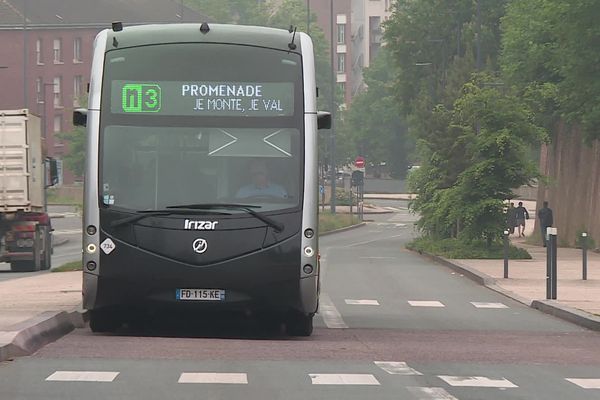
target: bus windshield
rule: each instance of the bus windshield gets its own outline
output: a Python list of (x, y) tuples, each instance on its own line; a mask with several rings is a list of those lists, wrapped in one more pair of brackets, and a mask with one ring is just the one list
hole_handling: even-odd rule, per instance
[(101, 117), (99, 189), (103, 206), (137, 211), (159, 209), (186, 204), (209, 203), (238, 203), (260, 206), (260, 212), (298, 207), (302, 195), (303, 147), (303, 103), (301, 57), (295, 53), (249, 46), (189, 43), (146, 46), (107, 51), (106, 56)]

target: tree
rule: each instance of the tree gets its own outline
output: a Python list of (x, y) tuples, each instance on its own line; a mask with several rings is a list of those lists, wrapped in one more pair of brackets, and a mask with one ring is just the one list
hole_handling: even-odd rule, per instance
[(394, 95), (392, 83), (395, 77), (395, 69), (391, 60), (389, 51), (385, 47), (380, 52), (370, 67), (364, 70), (364, 81), (368, 89), (360, 94), (356, 95), (341, 124), (339, 135), (343, 140), (344, 147), (341, 156), (350, 159), (357, 155), (362, 155), (371, 163), (378, 164), (385, 162), (388, 166), (393, 176), (403, 177), (406, 172), (408, 161), (408, 152), (412, 147), (412, 140), (408, 137), (406, 127)]
[[(411, 207), (422, 215), (418, 225), (427, 233), (435, 237), (444, 238), (455, 236), (468, 240), (485, 239), (490, 242), (499, 237), (505, 228), (505, 221), (503, 213), (503, 200), (514, 197), (512, 189), (531, 182), (538, 175), (536, 163), (529, 157), (529, 146), (546, 138), (546, 131), (534, 123), (532, 112), (519, 97), (509, 93), (502, 93), (499, 89), (486, 87), (484, 83), (494, 78), (484, 75), (478, 75), (462, 87), (461, 95), (450, 110), (443, 106), (436, 107), (431, 125), (439, 135), (433, 134), (419, 142), (424, 161), (421, 168), (412, 175), (410, 186), (419, 195)], [(447, 167), (447, 162), (459, 162), (459, 174), (453, 175)]]
[(539, 110), (540, 115), (549, 126), (558, 118), (562, 118), (583, 128), (584, 134), (588, 140), (600, 138), (600, 132), (597, 128), (600, 124), (600, 82), (597, 78), (600, 74), (600, 49), (598, 45), (600, 29), (596, 19), (600, 14), (600, 3), (594, 0), (583, 0), (572, 3), (559, 0), (532, 0), (528, 1), (514, 1), (509, 4), (506, 16), (503, 20), (503, 45), (502, 64), (504, 75), (509, 82), (517, 86), (521, 91)]
[(56, 135), (68, 145), (68, 152), (63, 157), (63, 159), (67, 168), (72, 171), (75, 176), (83, 176), (85, 169), (86, 136), (86, 131), (84, 127), (74, 127), (73, 130), (66, 132), (61, 132)]

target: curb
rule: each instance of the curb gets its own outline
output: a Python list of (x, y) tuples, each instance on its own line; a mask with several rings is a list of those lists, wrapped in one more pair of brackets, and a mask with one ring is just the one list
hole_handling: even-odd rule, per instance
[(54, 247), (58, 247), (63, 245), (69, 242), (69, 240), (68, 238), (64, 238), (59, 240), (54, 239), (52, 245)]
[(366, 222), (361, 222), (361, 223), (342, 228), (322, 233), (319, 233), (319, 237), (325, 236), (337, 233), (345, 232), (346, 231), (355, 229), (360, 227), (366, 225)]
[(84, 327), (87, 313), (79, 310), (68, 312), (64, 311), (56, 312), (45, 312), (24, 322), (12, 326), (8, 330), (0, 331), (0, 362), (12, 359), (16, 357), (27, 356), (32, 354), (47, 344), (55, 341), (67, 334), (76, 328), (80, 328)]
[(447, 267), (461, 274), (477, 283), (518, 302), (547, 314), (551, 315), (591, 330), (600, 331), (600, 317), (594, 315), (584, 311), (572, 308), (551, 300), (529, 300), (511, 291), (505, 289), (499, 286), (496, 279), (484, 273), (469, 267), (442, 257), (418, 251), (409, 250), (442, 265)]

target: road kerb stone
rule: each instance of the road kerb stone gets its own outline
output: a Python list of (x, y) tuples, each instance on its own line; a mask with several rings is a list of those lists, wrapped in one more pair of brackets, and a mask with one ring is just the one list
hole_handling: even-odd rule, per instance
[(329, 231), (327, 232), (319, 233), (319, 237), (325, 236), (337, 233), (339, 233), (358, 228), (363, 226), (366, 225), (366, 222), (361, 222), (361, 223), (353, 225), (338, 229)]
[(0, 331), (0, 362), (8, 360), (17, 357), (30, 355), (47, 344), (57, 340), (72, 331), (73, 329), (83, 327), (85, 324), (86, 313), (79, 310), (74, 311), (46, 312), (28, 320), (10, 327), (3, 331)]

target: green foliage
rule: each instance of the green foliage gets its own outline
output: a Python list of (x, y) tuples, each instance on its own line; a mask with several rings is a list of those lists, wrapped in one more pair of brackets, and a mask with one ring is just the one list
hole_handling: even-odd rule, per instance
[(70, 132), (60, 132), (56, 136), (66, 143), (68, 148), (68, 152), (63, 157), (66, 168), (70, 170), (77, 176), (83, 176), (85, 168), (86, 135), (85, 127), (75, 127)]
[[(451, 259), (504, 259), (504, 247), (502, 242), (496, 241), (489, 244), (484, 241), (464, 241), (456, 239), (451, 239), (435, 240), (426, 237), (422, 237), (414, 240), (405, 246), (411, 250), (440, 256)], [(509, 245), (509, 259), (532, 259), (531, 255), (524, 249)]]
[(408, 163), (408, 153), (414, 145), (412, 140), (408, 136), (406, 126), (400, 113), (393, 89), (392, 83), (394, 79), (395, 70), (389, 53), (384, 47), (369, 68), (364, 69), (364, 81), (368, 89), (354, 97), (350, 108), (346, 113), (338, 131), (338, 135), (345, 146), (342, 158), (346, 158), (346, 162), (353, 160), (356, 155), (362, 155), (371, 163), (378, 165), (383, 161), (388, 165), (393, 176), (403, 177), (406, 172)]
[(412, 209), (421, 215), (418, 225), (424, 232), (436, 238), (460, 237), (465, 239), (494, 241), (501, 235), (504, 227), (503, 200), (513, 197), (512, 189), (531, 182), (537, 175), (537, 167), (529, 156), (530, 145), (545, 139), (545, 131), (533, 123), (531, 113), (523, 102), (517, 97), (483, 85), (492, 78), (485, 75), (478, 75), (470, 82), (464, 85), (459, 98), (455, 101), (453, 109), (449, 110), (442, 106), (437, 106), (429, 123), (432, 128), (432, 134), (423, 136), (419, 143), (422, 166), (409, 177), (409, 188), (419, 196), (411, 204)]
[(83, 267), (82, 266), (82, 262), (80, 261), (72, 261), (74, 262), (69, 262), (64, 264), (59, 267), (51, 269), (51, 272), (63, 272), (78, 271), (82, 271)]
[(588, 141), (600, 138), (600, 82), (597, 78), (600, 74), (600, 47), (597, 42), (600, 35), (600, 26), (597, 21), (600, 11), (600, 3), (595, 0), (583, 0), (575, 2), (567, 2), (560, 0), (511, 1), (502, 22), (503, 40), (502, 68), (505, 76), (510, 83), (516, 85), (538, 108), (539, 116), (544, 118), (545, 124), (550, 125), (559, 117), (583, 127), (585, 136)]
[(319, 212), (319, 232), (323, 233), (334, 230), (339, 229), (357, 224), (360, 222), (357, 217), (347, 214), (340, 214), (338, 213), (334, 215), (329, 212)]

